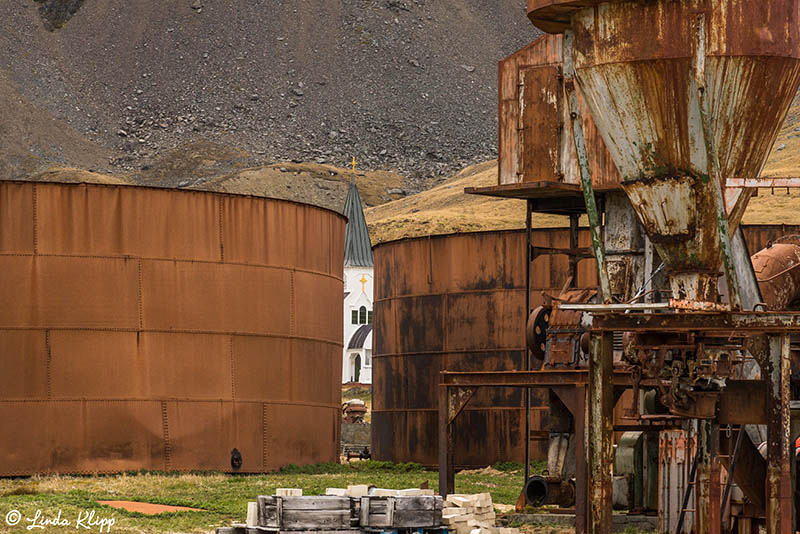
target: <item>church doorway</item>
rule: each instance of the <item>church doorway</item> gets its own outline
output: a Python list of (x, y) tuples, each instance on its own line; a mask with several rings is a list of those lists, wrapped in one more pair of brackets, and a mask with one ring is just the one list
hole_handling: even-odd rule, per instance
[(356, 355), (354, 359), (353, 368), (353, 382), (357, 383), (360, 381), (361, 361), (361, 355)]

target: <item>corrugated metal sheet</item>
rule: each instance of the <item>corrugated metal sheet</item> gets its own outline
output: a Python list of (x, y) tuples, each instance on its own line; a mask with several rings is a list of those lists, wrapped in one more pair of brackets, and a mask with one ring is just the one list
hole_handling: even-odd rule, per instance
[[(580, 177), (561, 70), (562, 56), (562, 37), (558, 35), (544, 35), (499, 63), (499, 185), (526, 182), (556, 182), (579, 185)], [(618, 189), (621, 179), (583, 100), (579, 94), (579, 105), (582, 110), (582, 120), (587, 146), (591, 147), (590, 161), (594, 187), (599, 191)]]
[(331, 211), (292, 202), (198, 192), (114, 186), (0, 182), (0, 368), (0, 476), (55, 472), (110, 472), (135, 469), (207, 469), (231, 471), (230, 454), (236, 447), (243, 455), (242, 472), (262, 472), (290, 463), (337, 461), (339, 446), (343, 251), (345, 219)]

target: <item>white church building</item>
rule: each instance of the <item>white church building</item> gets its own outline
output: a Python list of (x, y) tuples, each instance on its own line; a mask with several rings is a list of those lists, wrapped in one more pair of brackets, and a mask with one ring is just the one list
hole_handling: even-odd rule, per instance
[(344, 214), (348, 219), (345, 237), (344, 294), (344, 318), (343, 383), (372, 384), (373, 310), (373, 290), (374, 264), (371, 243), (363, 209), (356, 184), (352, 181), (349, 188), (345, 203)]

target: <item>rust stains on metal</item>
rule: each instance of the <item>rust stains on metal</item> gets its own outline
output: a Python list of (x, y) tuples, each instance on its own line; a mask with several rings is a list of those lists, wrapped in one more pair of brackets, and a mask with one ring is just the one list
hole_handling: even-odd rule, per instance
[(767, 369), (769, 388), (769, 398), (767, 454), (767, 491), (766, 518), (767, 532), (773, 533), (788, 534), (795, 530), (792, 520), (793, 494), (791, 466), (791, 454), (794, 448), (791, 432), (790, 410), (791, 390), (791, 370), (790, 337), (786, 335), (776, 335), (769, 338), (769, 365)]
[(527, 8), (528, 16), (532, 23), (543, 31), (551, 33), (558, 33), (562, 32), (569, 27), (571, 14), (576, 11), (583, 8), (601, 3), (604, 0), (527, 0)]
[(789, 236), (778, 240), (753, 256), (753, 265), (764, 302), (771, 310), (782, 310), (789, 309), (790, 305), (800, 298), (800, 236)]
[(669, 299), (670, 308), (677, 310), (690, 311), (702, 311), (706, 312), (717, 311), (722, 312), (728, 310), (727, 306), (714, 302), (708, 302), (689, 300), (685, 300)]
[[(373, 451), (376, 458), (436, 465), (436, 402), (440, 371), (496, 371), (525, 370), (525, 231), (451, 235), (384, 243), (375, 248), (376, 269), (374, 378)], [(524, 397), (521, 391), (482, 389), (476, 393), (454, 424), (457, 435), (456, 466), (473, 467), (507, 459), (523, 460)], [(530, 263), (533, 286), (530, 297), (532, 309), (544, 303), (543, 292), (558, 294), (569, 276), (569, 258), (542, 254)], [(533, 458), (544, 458), (546, 453), (547, 395), (535, 392), (531, 421)], [(570, 230), (566, 229), (534, 230), (532, 240), (537, 247), (569, 248)], [(584, 259), (577, 266), (578, 286), (596, 287), (596, 271), (592, 259)], [(588, 244), (588, 231), (580, 230), (579, 245)]]
[(588, 491), (591, 510), (587, 521), (589, 534), (606, 534), (612, 519), (612, 492), (613, 478), (612, 474), (613, 454), (613, 413), (614, 405), (613, 382), (613, 336), (609, 333), (592, 334), (591, 341), (589, 368), (588, 454), (588, 462), (589, 478)]
[[(579, 185), (581, 180), (562, 70), (563, 38), (557, 35), (547, 35), (536, 40), (499, 63), (499, 184), (503, 185), (520, 183), (547, 182)], [(582, 96), (578, 93), (577, 98), (586, 145), (590, 147), (589, 162), (593, 185), (598, 190), (618, 189), (621, 179), (596, 127)]]
[[(376, 267), (375, 308), (376, 345), (374, 355), (375, 402), (373, 420), (373, 450), (378, 458), (399, 461), (414, 461), (432, 466), (437, 464), (436, 419), (438, 372), (443, 371), (524, 370), (524, 254), (525, 232), (511, 231), (417, 238), (382, 244), (375, 248)], [(503, 459), (521, 459), (523, 455), (521, 436), (523, 398), (517, 391), (479, 391), (456, 421), (458, 436), (470, 436), (470, 426), (493, 437), (486, 440), (458, 437), (457, 465), (473, 467)], [(565, 256), (541, 254), (531, 262), (531, 308), (544, 304), (544, 294), (558, 295), (570, 276), (569, 260)], [(800, 232), (799, 227), (762, 225), (742, 227), (751, 250), (756, 250), (787, 233)], [(534, 246), (550, 248), (570, 248), (569, 228), (532, 231)], [(594, 259), (582, 259), (577, 266), (577, 287), (598, 287)], [(538, 439), (545, 428), (546, 397), (536, 397), (532, 418), (533, 437)], [(532, 441), (533, 457), (545, 457), (544, 441)], [(577, 244), (584, 247), (590, 243), (589, 231), (581, 228)], [(586, 381), (566, 376), (562, 380), (578, 383)], [(700, 311), (694, 320), (703, 321), (706, 315)], [(460, 306), (462, 302), (470, 308), (467, 315)], [(693, 323), (687, 322), (684, 328), (691, 329)]]
[(563, 508), (567, 508), (575, 505), (575, 484), (570, 481), (563, 481), (561, 477), (543, 476), (536, 476), (530, 478), (525, 485), (523, 490), (527, 503), (534, 507), (540, 507), (546, 505), (558, 505)]
[[(768, 9), (754, 0), (709, 1), (705, 25), (693, 26), (695, 6), (685, 2), (604, 2), (601, 7), (573, 11), (571, 22), (575, 37), (575, 69), (587, 104), (618, 169), (626, 181), (626, 189), (641, 219), (651, 227), (651, 234), (672, 278), (674, 297), (713, 301), (716, 293), (710, 277), (720, 270), (722, 252), (729, 256), (726, 220), (719, 190), (726, 176), (758, 176), (800, 82), (800, 41), (791, 29), (798, 16), (795, 2), (781, 2)], [(676, 242), (670, 228), (676, 225), (687, 230), (693, 222), (696, 234), (690, 241)], [(694, 199), (686, 198), (686, 188), (674, 187), (674, 179), (690, 180), (688, 192), (694, 192)], [(661, 216), (667, 228), (652, 228)], [(766, 101), (760, 96), (766, 91), (776, 96)], [(680, 272), (704, 273), (686, 275)]]
[[(385, 460), (413, 461), (430, 466), (437, 465), (437, 427), (436, 410), (440, 371), (521, 370), (525, 368), (525, 233), (521, 231), (478, 233), (415, 239), (380, 244), (375, 249), (375, 320), (373, 434), (373, 457)], [(495, 390), (483, 388), (473, 396), (453, 425), (458, 438), (454, 462), (458, 467), (478, 467), (504, 460), (521, 461), (524, 455), (524, 396), (520, 390)], [(546, 396), (534, 394), (532, 417), (532, 450), (535, 458), (543, 458), (545, 451), (542, 432), (546, 427)], [(532, 264), (535, 271), (544, 269), (548, 259), (543, 257)], [(532, 293), (533, 306), (542, 302), (541, 294)]]
[[(337, 460), (342, 334), (342, 289), (344, 218), (328, 210), (282, 201), (199, 192), (117, 186), (1, 182), (0, 191), (0, 272), (0, 301), (13, 304), (0, 309), (0, 475), (112, 472), (143, 469), (265, 472), (289, 464)], [(234, 448), (241, 454), (241, 464), (231, 456)]]

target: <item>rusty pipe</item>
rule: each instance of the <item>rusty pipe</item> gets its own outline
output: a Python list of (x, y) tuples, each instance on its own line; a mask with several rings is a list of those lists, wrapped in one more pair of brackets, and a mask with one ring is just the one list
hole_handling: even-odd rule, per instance
[(770, 310), (786, 310), (795, 302), (800, 300), (800, 236), (790, 236), (781, 238), (764, 249), (752, 256), (752, 262), (763, 300)]
[(575, 484), (571, 481), (565, 481), (558, 477), (533, 476), (525, 483), (524, 492), (527, 503), (534, 507), (538, 507), (546, 505), (558, 505), (564, 508), (572, 507), (575, 503)]

